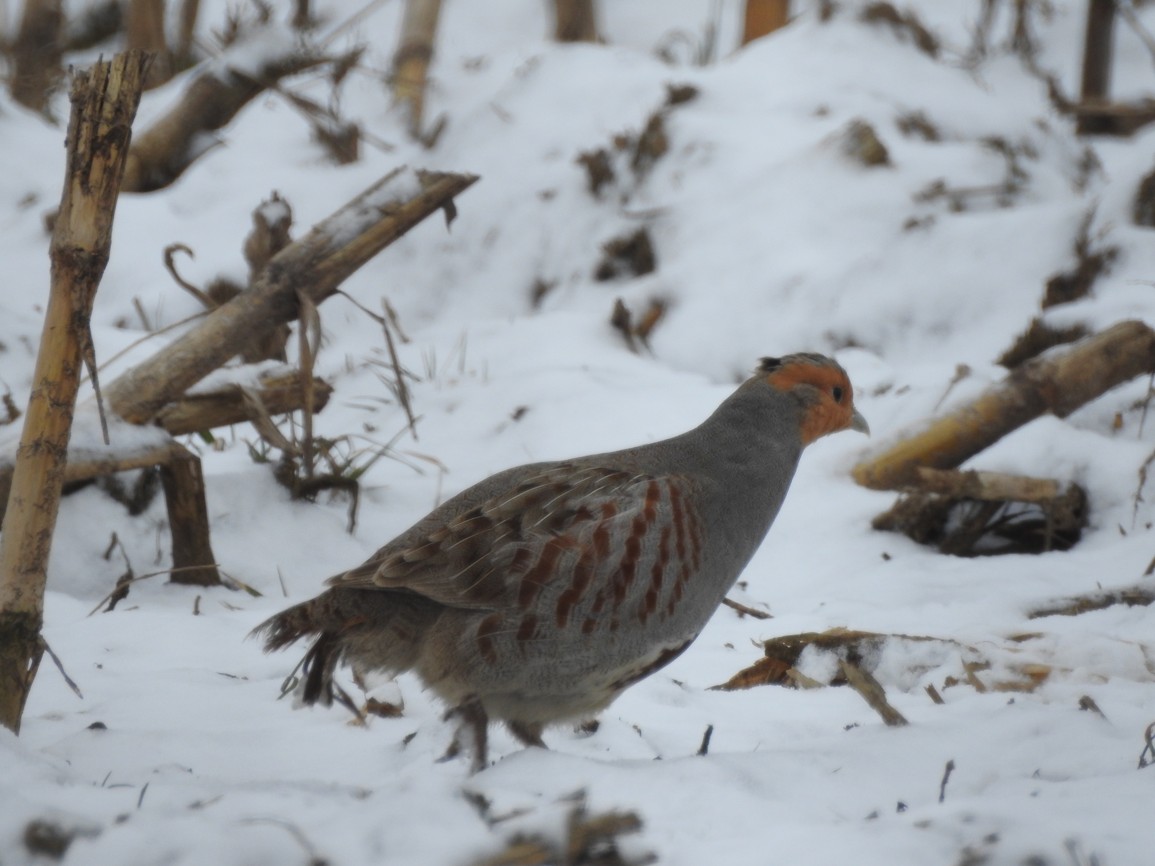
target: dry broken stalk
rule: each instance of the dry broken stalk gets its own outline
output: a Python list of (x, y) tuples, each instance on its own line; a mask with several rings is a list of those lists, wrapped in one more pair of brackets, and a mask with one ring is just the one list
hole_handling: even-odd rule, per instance
[(253, 75), (227, 64), (227, 57), (195, 74), (185, 87), (178, 102), (166, 113), (137, 135), (130, 150), (122, 189), (127, 192), (149, 192), (168, 186), (211, 146), (211, 134), (231, 121), (247, 103), (281, 79), (325, 62), (326, 58), (319, 54), (294, 50), (265, 60), (257, 74)]
[(1012, 431), (1047, 412), (1064, 418), (1087, 402), (1130, 379), (1155, 370), (1155, 332), (1140, 321), (1125, 321), (1069, 346), (1052, 350), (1021, 365), (972, 401), (935, 420), (922, 429), (886, 446), (854, 467), (852, 475), (859, 484), (874, 489), (886, 490), (919, 485), (918, 468), (947, 469), (956, 467)]
[(215, 564), (215, 558), (211, 546), (205, 487), (200, 459), (193, 453), (174, 443), (171, 457), (159, 466), (165, 497), (172, 542), (172, 563), (171, 582), (204, 586), (219, 586), (223, 583)]
[(922, 493), (930, 493), (982, 501), (1010, 501), (1037, 503), (1045, 503), (1054, 500), (1064, 492), (1064, 487), (1054, 480), (985, 471), (973, 471), (941, 470), (918, 466), (916, 477), (918, 481), (909, 488)]
[[(1102, 104), (1108, 102), (1113, 49), (1113, 34), (1115, 14), (1115, 0), (1088, 0), (1081, 84), (1081, 101), (1085, 104)], [(1081, 117), (1076, 130), (1081, 134), (1101, 133), (1107, 131), (1093, 119)]]
[(176, 69), (185, 69), (193, 64), (193, 46), (197, 20), (200, 7), (200, 0), (181, 0), (177, 14), (177, 33), (172, 53)]
[(174, 73), (172, 53), (167, 44), (165, 29), (165, 0), (128, 0), (125, 11), (125, 38), (126, 46), (152, 55), (152, 61), (147, 71), (144, 85), (146, 90), (155, 88), (169, 81)]
[(11, 94), (14, 100), (35, 111), (46, 112), (51, 91), (62, 74), (61, 63), (64, 16), (62, 0), (25, 0), (19, 32), (8, 47), (10, 59), (9, 76)]
[(742, 39), (743, 45), (783, 27), (788, 23), (790, 0), (746, 0), (745, 5)]
[(406, 169), (396, 169), (276, 255), (249, 290), (213, 311), (196, 327), (114, 381), (107, 389), (108, 403), (121, 418), (139, 425), (151, 420), (167, 404), (180, 398), (186, 390), (237, 354), (258, 335), (298, 316), (298, 290), (316, 305), (336, 292), (341, 282), (430, 214), (442, 208), (452, 214), (453, 198), (478, 180), (474, 175), (431, 172), (413, 175)]
[[(70, 451), (63, 475), (63, 484), (66, 488), (77, 483), (112, 474), (157, 466), (169, 460), (179, 445), (165, 437), (156, 442), (144, 444), (137, 444), (132, 447), (103, 450), (95, 449), (78, 453), (75, 449)], [(0, 530), (5, 516), (5, 504), (11, 504), (9, 497), (13, 476), (13, 465), (0, 460)]]
[(551, 0), (554, 14), (554, 39), (559, 42), (598, 42), (597, 17), (593, 0)]
[(144, 54), (134, 51), (117, 55), (110, 63), (99, 62), (90, 70), (76, 73), (71, 91), (72, 111), (67, 137), (67, 173), (50, 249), (52, 278), (49, 302), (9, 498), (10, 508), (0, 539), (0, 723), (16, 732), (42, 650), (43, 594), (52, 536), (64, 479), (67, 450), (81, 369), (89, 343), (88, 322), (98, 285), (108, 259), (113, 217), (147, 60)]
[(393, 68), (391, 81), (394, 102), (406, 113), (406, 126), (413, 139), (422, 140), (424, 136), (424, 112), (428, 70), (433, 53), (441, 4), (441, 0), (406, 0), (400, 40), (393, 58)]
[(839, 659), (839, 667), (849, 686), (861, 695), (864, 699), (880, 716), (886, 725), (892, 727), (908, 725), (907, 719), (888, 702), (884, 689), (874, 676), (858, 665), (845, 659)]
[[(187, 394), (165, 407), (157, 416), (156, 423), (172, 435), (189, 434), (253, 420), (253, 416), (241, 385), (232, 384), (210, 391), (204, 391)], [(313, 413), (319, 412), (325, 407), (333, 391), (333, 387), (320, 378), (312, 377), (307, 395), (301, 373), (288, 373), (264, 379), (253, 390), (269, 415), (274, 416), (302, 410), (310, 399)]]

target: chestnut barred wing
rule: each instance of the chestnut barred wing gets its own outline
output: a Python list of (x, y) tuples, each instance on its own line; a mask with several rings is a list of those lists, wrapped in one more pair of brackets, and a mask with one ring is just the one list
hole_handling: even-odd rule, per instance
[(656, 478), (616, 469), (563, 462), (533, 469), (523, 476), (509, 478), (475, 504), (463, 509), (457, 499), (451, 500), (358, 567), (328, 581), (333, 587), (409, 591), (451, 607), (487, 610), (531, 609), (547, 603), (558, 625), (565, 628), (576, 610), (620, 618), (628, 605), (643, 619), (663, 606), (676, 604), (697, 558), (701, 539), (696, 522), (685, 502), (684, 485), (678, 477)]

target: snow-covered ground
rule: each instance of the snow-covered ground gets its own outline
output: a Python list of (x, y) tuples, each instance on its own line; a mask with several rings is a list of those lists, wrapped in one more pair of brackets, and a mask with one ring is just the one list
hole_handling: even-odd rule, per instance
[[(603, 45), (553, 45), (544, 2), (445, 0), (427, 111), (447, 124), (432, 150), (407, 142), (383, 84), (403, 4), (376, 3), (332, 42), (368, 45), (363, 65), (343, 86), (339, 109), (373, 135), (356, 165), (333, 167), (284, 97), (262, 96), (171, 189), (121, 198), (111, 259), (95, 305), (94, 332), (106, 381), (164, 344), (145, 332), (174, 325), (200, 310), (163, 270), (163, 248), (182, 242), (196, 253), (179, 264), (191, 283), (247, 274), (240, 248), (254, 207), (275, 190), (293, 206), (297, 237), (398, 165), (480, 174), (448, 232), (440, 216), (428, 220), (348, 280), (343, 289), (373, 311), (389, 300), (409, 341), (399, 346), (420, 418), (415, 439), (391, 396), (381, 326), (341, 296), (325, 302), (319, 371), (337, 390), (316, 424), (321, 436), (349, 436), (362, 461), (401, 434), (365, 474), (356, 530), (347, 533), (347, 499), (296, 502), (250, 454), (251, 428), (217, 431), (216, 447), (189, 438), (203, 457), (215, 551), (225, 572), (262, 594), (138, 582), (113, 612), (91, 614), (129, 564), (137, 575), (167, 567), (169, 543), (162, 500), (137, 517), (92, 486), (63, 501), (50, 570), (44, 635), (84, 695), (77, 698), (47, 660), (35, 683), (19, 738), (0, 729), (0, 864), (40, 863), (23, 842), (28, 822), (42, 818), (77, 833), (63, 860), (71, 864), (469, 864), (499, 850), (519, 831), (560, 837), (574, 792), (584, 791), (591, 811), (634, 810), (645, 826), (621, 844), (629, 857), (652, 852), (661, 864), (1147, 864), (1152, 860), (1155, 769), (1136, 769), (1155, 710), (1154, 614), (1141, 606), (1029, 621), (1027, 612), (1061, 596), (1138, 584), (1155, 551), (1153, 496), (1137, 474), (1155, 443), (1155, 424), (1141, 425), (1148, 382), (1133, 380), (1065, 419), (1039, 418), (967, 465), (1077, 481), (1090, 493), (1091, 525), (1074, 550), (1037, 556), (955, 559), (869, 526), (895, 497), (855, 486), (848, 471), (867, 446), (861, 436), (835, 436), (809, 448), (780, 517), (732, 597), (774, 614), (762, 621), (722, 608), (690, 651), (614, 703), (595, 732), (548, 731), (549, 751), (521, 750), (505, 731), (494, 731), (491, 767), (470, 778), (464, 760), (436, 763), (453, 734), (436, 702), (408, 675), (384, 692), (405, 704), (403, 716), (355, 726), (343, 710), (294, 711), (276, 696), (297, 655), (264, 656), (247, 631), (365, 557), (448, 495), (505, 466), (651, 441), (697, 424), (762, 356), (810, 349), (834, 354), (849, 371), (877, 441), (970, 397), (1004, 374), (993, 362), (1037, 313), (1047, 278), (1074, 265), (1073, 243), (1089, 210), (1094, 243), (1121, 251), (1088, 298), (1047, 312), (1048, 322), (1098, 329), (1130, 317), (1155, 324), (1155, 243), (1131, 218), (1132, 195), (1153, 164), (1155, 125), (1128, 139), (1080, 139), (1048, 102), (1045, 86), (1008, 48), (1010, 2), (1000, 3), (987, 58), (967, 63), (979, 0), (922, 0), (908, 4), (943, 43), (937, 59), (891, 28), (859, 21), (860, 0), (841, 2), (827, 23), (808, 0), (787, 29), (737, 51), (738, 0), (601, 0)], [(0, 95), (0, 286), (0, 387), (25, 404), (48, 286), (48, 241), (41, 218), (59, 200), (63, 132), (20, 109)], [(760, 657), (761, 638), (839, 627), (942, 638), (957, 644), (895, 644), (875, 672), (910, 726), (889, 729), (851, 689), (708, 691)], [(693, 85), (697, 98), (666, 110), (669, 151), (639, 178), (618, 153), (616, 181), (594, 197), (576, 157), (640, 131), (671, 85)], [(1076, 93), (1085, 3), (1056, 0), (1034, 18), (1039, 67)], [(603, 242), (645, 227), (653, 239), (658, 267), (643, 277), (594, 280)], [(1134, 99), (1155, 92), (1155, 66), (1141, 39), (1119, 22), (1113, 95)], [(632, 353), (608, 322), (616, 298), (638, 315), (656, 298), (667, 304), (646, 351)], [(998, 186), (1012, 151), (1024, 175), (1007, 200), (977, 194), (960, 209), (922, 193), (938, 180), (953, 188)], [(889, 152), (889, 165), (868, 168), (845, 155), (844, 131), (856, 119), (870, 123)], [(141, 125), (172, 104), (185, 78), (144, 97)], [(1035, 691), (999, 691), (1029, 664), (1051, 673)], [(329, 0), (321, 32), (336, 30), (359, 7)], [(985, 693), (965, 683), (963, 662), (988, 658)], [(325, 78), (309, 73), (289, 86), (326, 102)], [(202, 3), (203, 27), (221, 27), (226, 4)], [(718, 12), (714, 59), (693, 63)], [(902, 131), (919, 112), (936, 134)], [(708, 755), (696, 755), (706, 726), (714, 728)], [(1155, 8), (1138, 14), (1155, 31)]]

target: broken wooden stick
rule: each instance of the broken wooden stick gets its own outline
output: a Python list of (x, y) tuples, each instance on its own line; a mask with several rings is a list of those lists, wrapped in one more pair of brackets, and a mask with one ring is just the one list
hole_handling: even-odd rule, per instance
[(298, 291), (316, 304), (335, 293), (340, 284), (379, 252), (439, 208), (453, 214), (453, 198), (477, 180), (475, 175), (416, 171), (396, 169), (312, 229), (309, 234), (277, 253), (248, 290), (215, 310), (190, 331), (122, 375), (106, 389), (111, 409), (128, 422), (140, 424), (149, 421), (169, 403), (180, 398), (188, 388), (235, 356), (256, 336), (298, 316)]
[(1074, 616), (1118, 605), (1146, 607), (1155, 602), (1155, 589), (1143, 586), (1134, 586), (1120, 589), (1095, 592), (1078, 595), (1059, 600), (1033, 610), (1028, 613), (1029, 620), (1053, 616)]
[[(96, 447), (80, 450), (70, 449), (62, 477), (62, 487), (67, 488), (102, 476), (156, 466), (169, 460), (177, 444), (157, 430), (156, 437), (124, 447)], [(6, 458), (0, 458), (0, 527), (4, 521), (9, 494), (12, 487), (14, 463)]]
[(22, 14), (18, 32), (13, 36), (10, 30), (5, 39), (9, 61), (7, 77), (12, 98), (29, 109), (47, 114), (49, 100), (54, 86), (62, 76), (62, 51), (65, 16), (63, 0), (40, 0), (22, 4)]
[(211, 546), (205, 486), (200, 458), (175, 443), (170, 458), (159, 466), (164, 490), (172, 543), (172, 564), (170, 582), (203, 586), (220, 586), (222, 582)]
[(861, 695), (864, 699), (879, 715), (887, 726), (904, 726), (908, 724), (908, 720), (888, 702), (884, 689), (874, 676), (858, 665), (843, 659), (839, 659), (839, 667), (849, 686)]
[[(189, 166), (215, 143), (212, 134), (230, 122), (249, 101), (284, 78), (326, 62), (328, 58), (318, 53), (301, 50), (293, 40), (286, 39), (284, 51), (253, 55), (252, 46), (242, 42), (236, 47), (240, 50), (208, 62), (188, 83), (177, 103), (148, 128), (137, 135), (129, 152), (122, 189), (127, 192), (148, 192), (166, 187), (180, 177)], [(254, 56), (261, 56), (254, 69)]]
[[(296, 372), (262, 379), (259, 386), (251, 388), (247, 396), (245, 386), (237, 384), (226, 385), (212, 390), (187, 394), (164, 407), (155, 420), (157, 424), (173, 436), (209, 430), (214, 428), (253, 421), (256, 416), (252, 408), (254, 395), (269, 417), (304, 409), (307, 397), (301, 378)], [(326, 406), (333, 391), (332, 385), (315, 376), (312, 381), (312, 412), (319, 412)]]
[(559, 42), (585, 42), (594, 43), (598, 41), (597, 15), (593, 0), (554, 0), (551, 4), (554, 17), (554, 39)]
[[(173, 568), (170, 582), (210, 586), (222, 584), (210, 543), (206, 498), (200, 459), (158, 429), (154, 435), (143, 439), (137, 434), (131, 444), (126, 446), (96, 446), (69, 450), (61, 485), (66, 489), (74, 485), (122, 472), (159, 467), (165, 493), (172, 544)], [(0, 462), (0, 526), (4, 521), (7, 495), (13, 479), (12, 464)]]
[(784, 27), (789, 22), (790, 4), (789, 0), (746, 0), (745, 7), (741, 44), (745, 45), (752, 41)]
[[(200, 458), (158, 430), (154, 437), (125, 446), (95, 447), (69, 451), (63, 477), (63, 490), (95, 479), (135, 470), (158, 468), (165, 494), (172, 545), (173, 564), (170, 582), (208, 586), (222, 585), (222, 581), (215, 565), (216, 560), (211, 548), (206, 497)], [(12, 481), (12, 464), (0, 463), (0, 526), (5, 516), (4, 504)]]
[(1004, 501), (1009, 500), (1034, 503), (1043, 503), (1051, 501), (1061, 494), (1063, 487), (1056, 480), (986, 471), (964, 471), (935, 469), (919, 466), (916, 470), (917, 481), (908, 488), (919, 492), (986, 501)]
[[(394, 102), (405, 114), (405, 122), (409, 133), (414, 139), (422, 140), (425, 135), (424, 120), (428, 70), (433, 55), (441, 4), (441, 0), (406, 0), (399, 43), (394, 55), (391, 82)], [(436, 125), (431, 131), (435, 137), (438, 131)]]
[(1115, 386), (1155, 369), (1155, 332), (1140, 321), (1125, 321), (1069, 346), (1047, 352), (1021, 365), (976, 399), (931, 422), (929, 426), (908, 435), (853, 467), (852, 475), (859, 484), (873, 489), (888, 490), (919, 484), (918, 467), (950, 470), (1012, 431), (1048, 411), (1062, 418)]

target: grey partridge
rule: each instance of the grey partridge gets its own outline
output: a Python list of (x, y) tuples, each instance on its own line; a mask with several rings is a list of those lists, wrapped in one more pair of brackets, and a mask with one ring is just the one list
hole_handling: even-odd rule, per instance
[(846, 373), (835, 361), (815, 353), (763, 359), (757, 370), (698, 427), (670, 439), (604, 454), (521, 466), (498, 473), (451, 498), (360, 565), (330, 579), (325, 593), (281, 612), (258, 627), (268, 651), (281, 649), (306, 636), (313, 641), (300, 665), (304, 702), (333, 702), (335, 667), (344, 660), (358, 673), (415, 671), (474, 735), (474, 770), (485, 766), (488, 719), (503, 720), (522, 743), (539, 746), (544, 725), (590, 716), (608, 706), (623, 690), (668, 664), (694, 641), (763, 540), (784, 499), (804, 447), (823, 436), (847, 429), (869, 432)]

